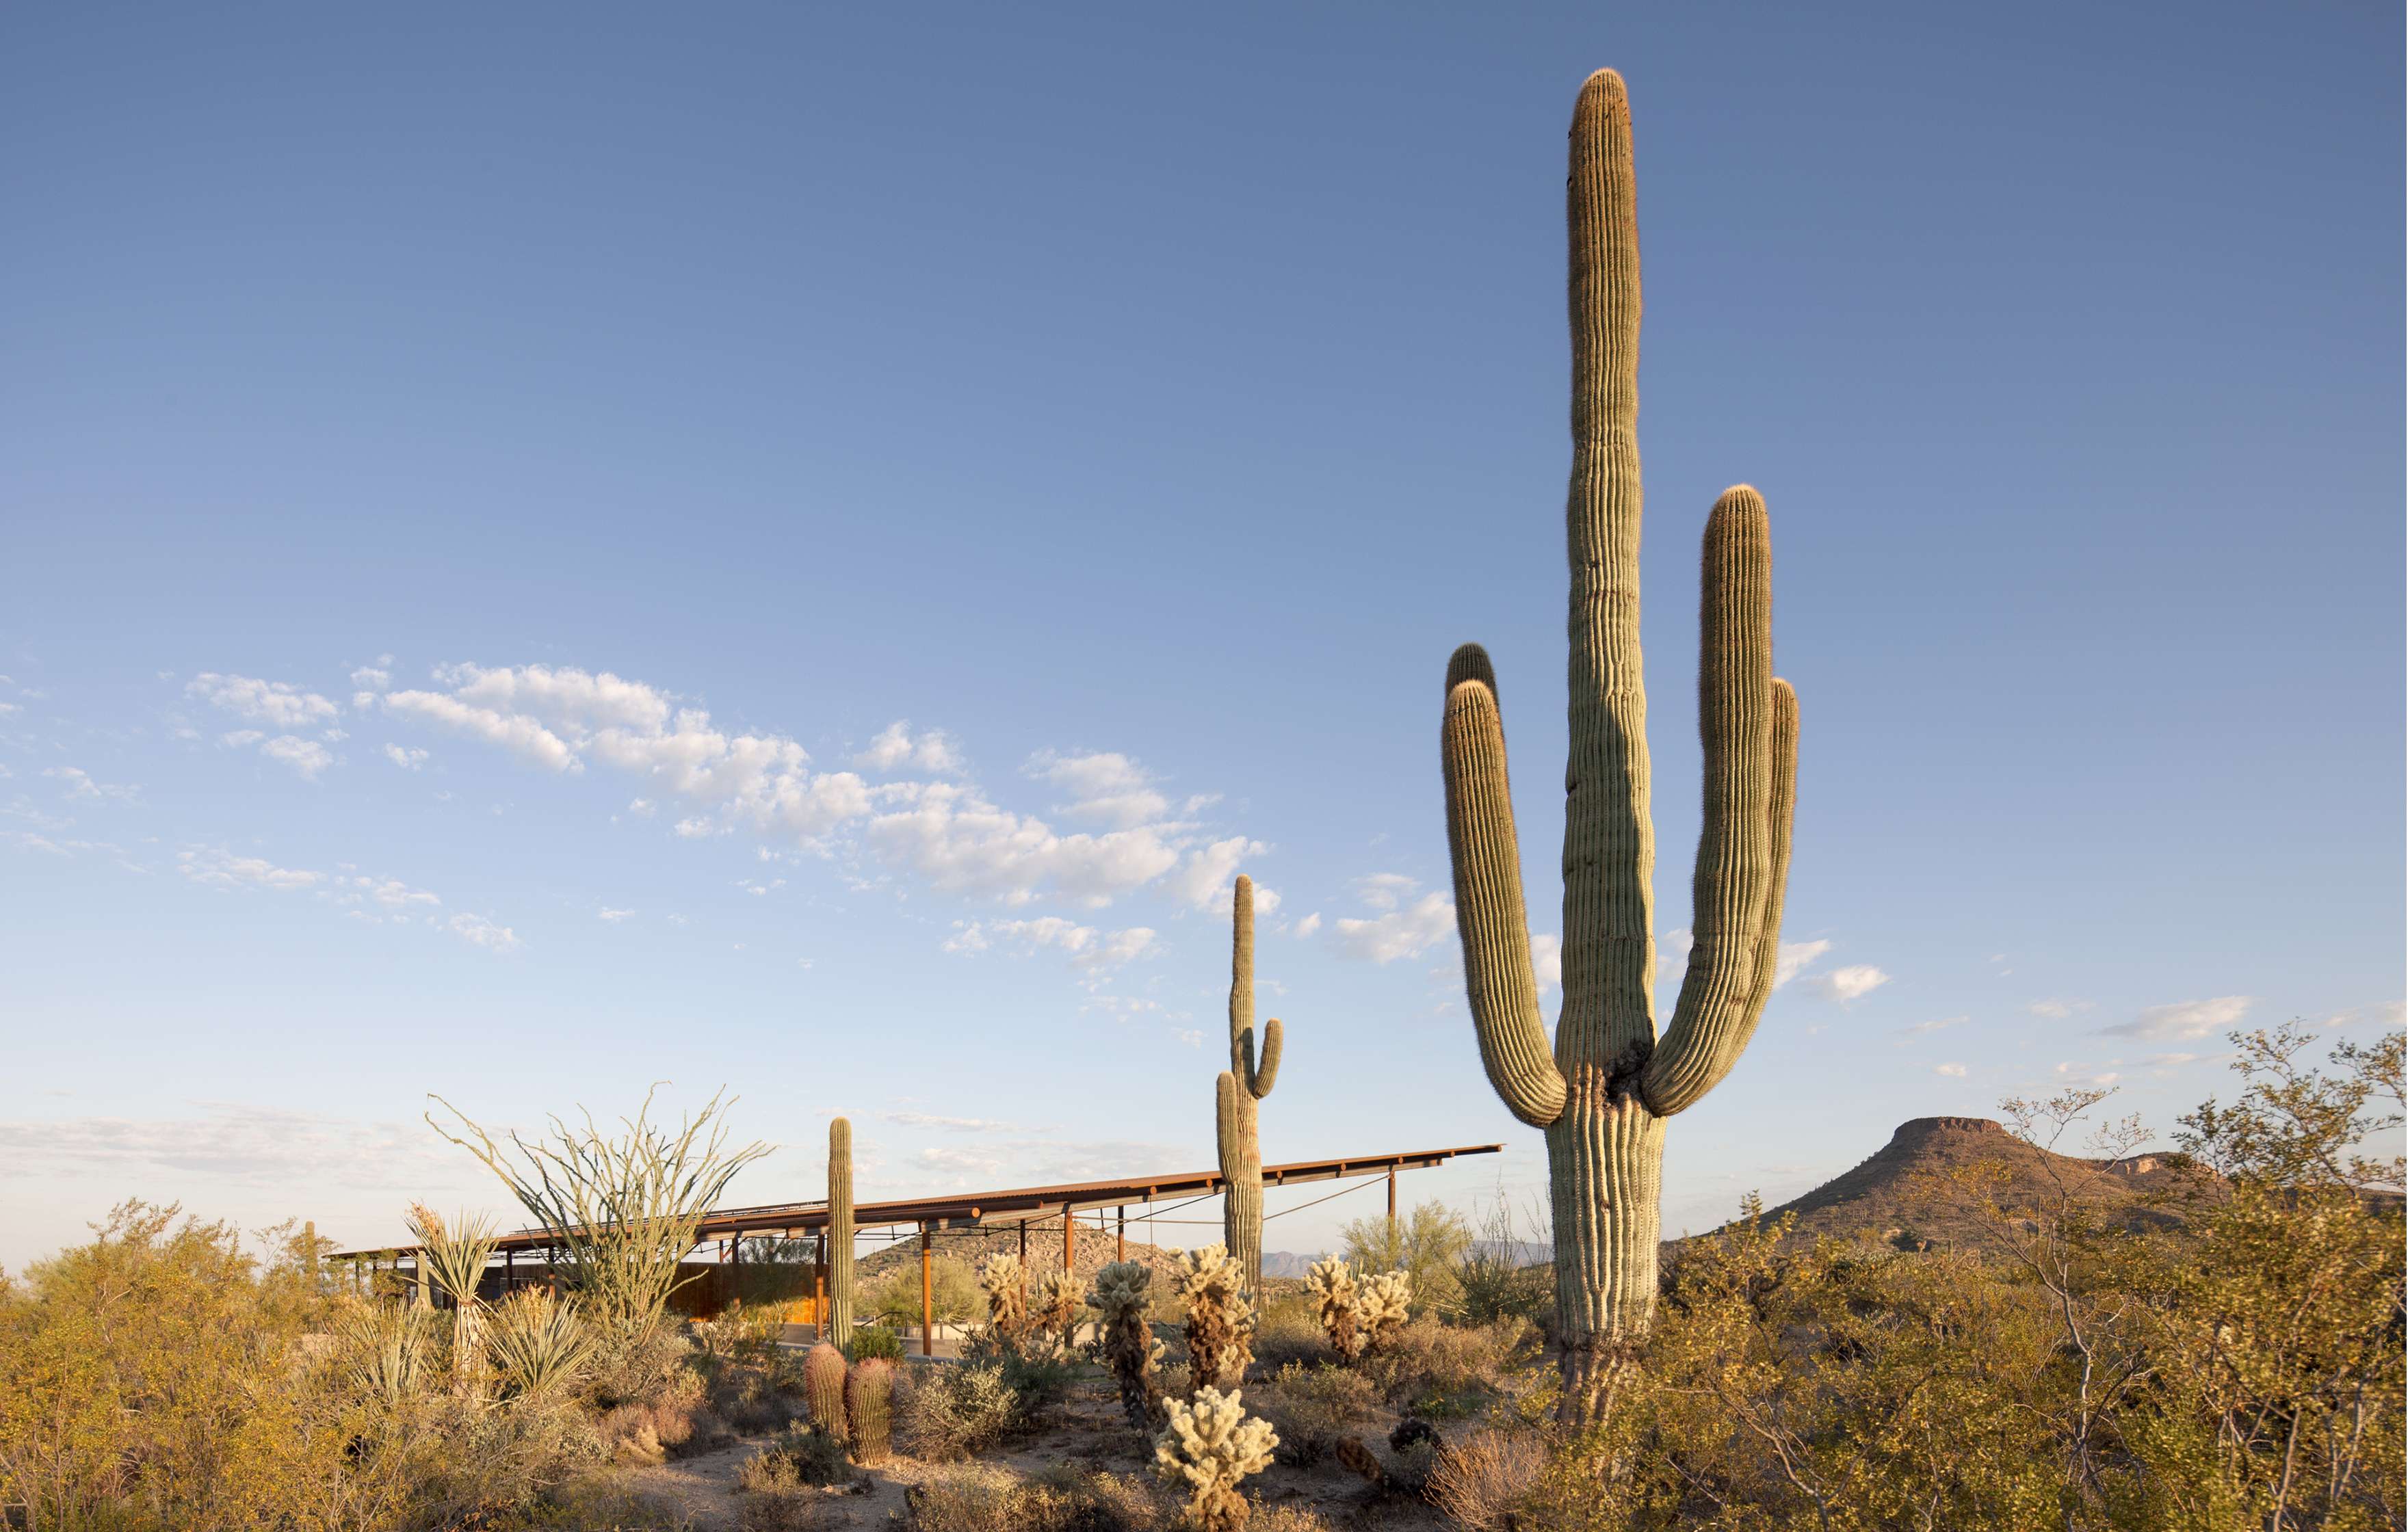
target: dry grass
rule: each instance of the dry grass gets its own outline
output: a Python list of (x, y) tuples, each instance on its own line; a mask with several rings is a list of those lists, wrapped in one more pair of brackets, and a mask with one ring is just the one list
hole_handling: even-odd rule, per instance
[(1502, 1532), (1513, 1525), (1513, 1515), (1536, 1486), (1549, 1463), (1545, 1440), (1534, 1431), (1484, 1430), (1469, 1433), (1438, 1450), (1428, 1481), (1428, 1495), (1453, 1523), (1469, 1532)]
[(1373, 1418), (1380, 1406), (1380, 1394), (1372, 1380), (1360, 1371), (1331, 1365), (1308, 1366), (1294, 1362), (1283, 1367), (1273, 1379), (1248, 1386), (1245, 1400), (1253, 1411), (1269, 1421), (1279, 1436), (1278, 1461), (1296, 1468), (1316, 1465), (1336, 1450), (1340, 1441), (1358, 1434), (1361, 1423)]

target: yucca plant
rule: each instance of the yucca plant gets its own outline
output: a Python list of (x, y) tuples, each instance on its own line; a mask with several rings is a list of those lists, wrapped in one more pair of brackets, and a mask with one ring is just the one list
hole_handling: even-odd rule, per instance
[(412, 1204), (407, 1223), (421, 1242), (417, 1259), (423, 1276), (453, 1301), (452, 1354), (455, 1388), (464, 1395), (476, 1390), (479, 1355), (479, 1319), (483, 1307), (478, 1289), (500, 1238), (487, 1216), (462, 1214), (452, 1224), (425, 1204)]
[(331, 1324), (336, 1342), (337, 1366), (349, 1391), (393, 1408), (420, 1392), (424, 1385), (432, 1324), (427, 1311), (411, 1305), (368, 1301), (345, 1302), (337, 1310)]
[(578, 1313), (573, 1302), (555, 1298), (547, 1289), (532, 1288), (518, 1293), (495, 1308), (486, 1330), (486, 1351), (506, 1397), (539, 1397), (574, 1387), (582, 1378), (598, 1340)]

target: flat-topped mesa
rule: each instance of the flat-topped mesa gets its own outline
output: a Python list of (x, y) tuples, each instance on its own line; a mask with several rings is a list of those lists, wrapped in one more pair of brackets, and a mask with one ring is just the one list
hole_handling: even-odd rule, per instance
[(1468, 999), (1483, 1067), (1508, 1110), (1546, 1133), (1555, 1233), (1556, 1342), (1567, 1422), (1589, 1424), (1645, 1334), (1656, 1295), (1663, 1124), (1713, 1090), (1746, 1049), (1776, 981), (1796, 786), (1797, 696), (1772, 670), (1770, 531), (1764, 497), (1744, 483), (1728, 488), (1708, 514), (1700, 556), (1698, 704), (1705, 818), (1693, 870), (1692, 945), (1678, 998), (1659, 1030), (1655, 988), (1654, 838), (1640, 613), (1641, 482), (1636, 433), (1641, 294), (1630, 111), (1622, 78), (1601, 69), (1580, 91), (1570, 136), (1567, 207), (1572, 460), (1567, 496), (1569, 746), (1565, 782), (1559, 1017), (1551, 1040), (1539, 1008), (1495, 667), (1478, 645), (1461, 647), (1447, 666), (1441, 746), (1452, 870)]
[(1914, 1118), (1903, 1123), (1894, 1131), (1893, 1143), (1905, 1143), (1944, 1131), (1957, 1131), (2005, 1136), (2007, 1131), (2001, 1123), (1986, 1118), (1949, 1116)]

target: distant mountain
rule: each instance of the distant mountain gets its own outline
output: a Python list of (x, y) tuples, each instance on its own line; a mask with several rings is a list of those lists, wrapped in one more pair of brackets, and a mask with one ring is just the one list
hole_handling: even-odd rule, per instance
[(1985, 1190), (2004, 1210), (2028, 1211), (2050, 1206), (2062, 1187), (2087, 1206), (2119, 1209), (2128, 1222), (2180, 1225), (2184, 1208), (2220, 1195), (2220, 1185), (2211, 1175), (2179, 1175), (2173, 1156), (2141, 1155), (2112, 1162), (2057, 1154), (2025, 1142), (1993, 1120), (1963, 1116), (1913, 1119), (1898, 1127), (1889, 1142), (1854, 1168), (1766, 1214), (1767, 1221), (1795, 1213), (1798, 1237), (1858, 1237), (1958, 1246), (1975, 1241), (1981, 1227), (1965, 1193), (1956, 1191), (1951, 1178), (1984, 1166)]
[(1325, 1258), (1328, 1253), (1301, 1253), (1283, 1252), (1266, 1252), (1263, 1258), (1263, 1273), (1266, 1278), (1284, 1278), (1300, 1280), (1306, 1277), (1312, 1265)]

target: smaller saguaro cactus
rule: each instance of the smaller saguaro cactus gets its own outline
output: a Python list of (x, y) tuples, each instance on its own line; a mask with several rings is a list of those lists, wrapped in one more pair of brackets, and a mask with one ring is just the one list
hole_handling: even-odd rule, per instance
[(1246, 1416), (1238, 1389), (1225, 1394), (1209, 1385), (1200, 1388), (1192, 1401), (1169, 1400), (1166, 1428), (1155, 1443), (1156, 1472), (1164, 1480), (1188, 1488), (1188, 1516), (1206, 1532), (1233, 1532), (1246, 1524), (1250, 1508), (1241, 1489), (1243, 1479), (1270, 1466), (1279, 1439), (1268, 1422)]
[(1263, 1204), (1257, 1104), (1272, 1091), (1279, 1066), (1283, 1038), (1281, 1022), (1274, 1017), (1264, 1025), (1257, 1052), (1254, 993), (1254, 894), (1250, 878), (1239, 876), (1233, 894), (1233, 957), (1229, 1009), (1230, 1068), (1220, 1073), (1216, 1081), (1216, 1121), (1219, 1161), (1224, 1183), (1225, 1246), (1239, 1264), (1249, 1296), (1261, 1292)]
[(827, 1170), (828, 1202), (828, 1307), (823, 1337), (842, 1344), (851, 1338), (853, 1315), (853, 1254), (852, 1130), (848, 1119), (838, 1116), (830, 1124)]
[(1342, 1359), (1352, 1361), (1360, 1355), (1367, 1340), (1356, 1322), (1359, 1289), (1343, 1257), (1330, 1256), (1310, 1267), (1305, 1285), (1316, 1301), (1316, 1313), (1334, 1349)]
[(1223, 1245), (1215, 1244), (1180, 1254), (1177, 1282), (1188, 1310), (1185, 1330), (1193, 1382), (1197, 1385), (1236, 1384), (1252, 1360), (1251, 1342), (1255, 1324), (1253, 1307), (1243, 1284), (1240, 1268)]
[(845, 1414), (850, 1432), (850, 1441), (854, 1460), (867, 1465), (882, 1461), (890, 1454), (892, 1429), (892, 1394), (894, 1372), (892, 1364), (882, 1358), (870, 1358), (854, 1365), (845, 1379), (843, 1389)]
[(1107, 1263), (1098, 1272), (1084, 1301), (1102, 1316), (1098, 1353), (1116, 1379), (1124, 1410), (1133, 1426), (1143, 1428), (1152, 1418), (1160, 1394), (1155, 1373), (1164, 1349), (1147, 1320), (1151, 1270), (1140, 1262)]
[(845, 1438), (847, 1365), (841, 1350), (824, 1340), (812, 1347), (806, 1356), (804, 1366), (804, 1392), (809, 1417), (814, 1428), (833, 1435), (840, 1440)]

